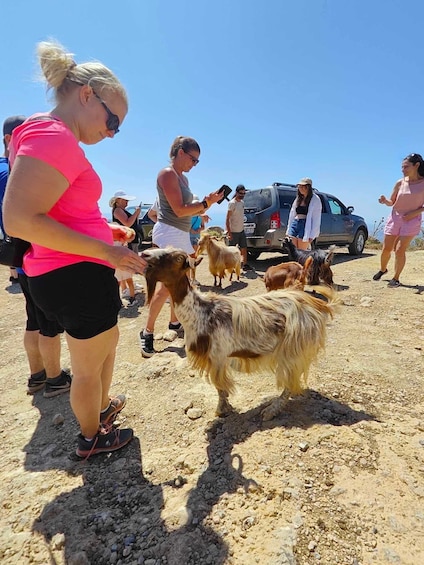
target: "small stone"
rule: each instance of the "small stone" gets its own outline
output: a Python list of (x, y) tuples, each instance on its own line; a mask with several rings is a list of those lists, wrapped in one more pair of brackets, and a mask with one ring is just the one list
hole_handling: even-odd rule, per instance
[(203, 414), (203, 412), (201, 409), (197, 408), (191, 408), (187, 410), (187, 415), (191, 420), (195, 420), (201, 418)]
[(314, 551), (317, 545), (315, 541), (310, 541), (308, 545), (308, 549), (310, 552)]
[(54, 535), (52, 539), (52, 545), (55, 550), (62, 550), (65, 545), (65, 536), (63, 533), (59, 533), (55, 535)]
[(80, 551), (68, 557), (67, 564), (70, 565), (90, 565), (90, 561), (84, 551)]
[(309, 448), (309, 443), (307, 442), (302, 442), (298, 444), (299, 449), (303, 452), (306, 452)]
[(64, 423), (64, 416), (61, 414), (59, 413), (55, 415), (52, 420), (52, 424), (56, 426), (61, 425)]

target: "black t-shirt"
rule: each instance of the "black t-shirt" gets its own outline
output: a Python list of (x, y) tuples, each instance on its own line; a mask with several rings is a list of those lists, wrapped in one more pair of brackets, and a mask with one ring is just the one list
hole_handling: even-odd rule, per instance
[[(130, 227), (134, 230), (136, 234), (134, 240), (130, 243), (139, 243), (139, 233), (137, 227), (137, 219)], [(115, 217), (114, 212), (115, 214), (116, 206), (113, 210), (112, 216), (114, 221), (121, 225), (124, 225), (119, 219)], [(124, 213), (127, 215), (128, 219), (132, 214), (127, 211), (128, 210), (123, 209)]]

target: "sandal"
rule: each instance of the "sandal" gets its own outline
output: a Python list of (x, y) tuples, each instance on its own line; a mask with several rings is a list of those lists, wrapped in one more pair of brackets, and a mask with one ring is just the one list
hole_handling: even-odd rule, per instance
[(382, 276), (388, 272), (387, 269), (384, 271), (379, 270), (373, 277), (373, 280), (377, 281), (381, 279)]
[(389, 287), (397, 287), (401, 286), (401, 284), (399, 280), (393, 278), (393, 279), (390, 280), (388, 284)]

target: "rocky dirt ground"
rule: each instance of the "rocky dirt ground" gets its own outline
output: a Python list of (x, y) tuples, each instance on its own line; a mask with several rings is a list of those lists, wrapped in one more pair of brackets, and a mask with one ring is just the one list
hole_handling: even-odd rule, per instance
[[(276, 392), (272, 376), (239, 376), (237, 392), (231, 400), (237, 412), (225, 419), (215, 418), (216, 391), (187, 366), (182, 339), (165, 341), (169, 307), (158, 321), (156, 347), (162, 351), (148, 361), (140, 357), (137, 336), (147, 315), (143, 292), (138, 293), (136, 306), (121, 309), (119, 324), (121, 333), (112, 393), (126, 392), (129, 401), (118, 422), (135, 430), (135, 440), (119, 453), (94, 457), (85, 462), (74, 460), (77, 426), (69, 406), (68, 395), (51, 399), (26, 395), (27, 364), (22, 342), (24, 323), (24, 300), (16, 285), (9, 285), (7, 268), (0, 267), (0, 414), (3, 445), (0, 463), (0, 561), (3, 565), (44, 564), (219, 565), (388, 564), (419, 565), (424, 563), (424, 389), (423, 385), (424, 309), (424, 251), (409, 253), (400, 288), (388, 289), (386, 279), (375, 283), (371, 279), (378, 266), (378, 251), (368, 250), (362, 257), (352, 258), (341, 248), (337, 253), (333, 270), (343, 304), (339, 313), (329, 325), (327, 347), (310, 374), (308, 389), (303, 396), (292, 399), (283, 415), (272, 422), (261, 422), (260, 409)], [(226, 281), (222, 292), (243, 296), (265, 291), (261, 276), (268, 266), (282, 261), (281, 255), (262, 255), (239, 284)], [(210, 290), (212, 281), (205, 259), (196, 274), (204, 291)], [(63, 366), (69, 366), (69, 355), (63, 342)]]

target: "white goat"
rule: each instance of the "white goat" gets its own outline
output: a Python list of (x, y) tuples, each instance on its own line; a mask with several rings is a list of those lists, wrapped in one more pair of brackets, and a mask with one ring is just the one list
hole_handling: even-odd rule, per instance
[(209, 262), (209, 271), (214, 277), (214, 286), (217, 286), (217, 277), (219, 277), (219, 282), (218, 286), (222, 287), (222, 279), (225, 278), (225, 272), (230, 273), (230, 282), (232, 278), (234, 271), (237, 276), (237, 280), (240, 280), (241, 262), (241, 253), (238, 247), (234, 246), (227, 246), (223, 243), (221, 243), (214, 237), (210, 235), (211, 234), (203, 232), (199, 241), (196, 256), (200, 255), (205, 250), (207, 251)]
[(300, 290), (279, 290), (252, 297), (238, 297), (223, 296), (212, 293), (203, 294), (191, 287), (187, 275), (193, 260), (182, 250), (169, 248), (146, 250), (141, 255), (147, 261), (146, 274), (148, 302), (153, 295), (157, 282), (161, 280), (170, 292), (178, 319), (184, 325), (187, 356), (192, 365), (207, 377), (218, 390), (219, 400), (216, 413), (220, 416), (227, 414), (232, 408), (228, 401), (229, 393), (234, 390), (232, 369), (250, 373), (262, 373), (267, 371), (275, 374), (278, 387), (284, 389), (282, 394), (263, 410), (263, 418), (268, 421), (281, 412), (290, 394), (299, 394), (302, 390), (302, 376), (306, 380), (310, 365), (324, 345), (327, 319), (333, 316), (335, 292), (327, 287), (322, 290), (329, 303)]

